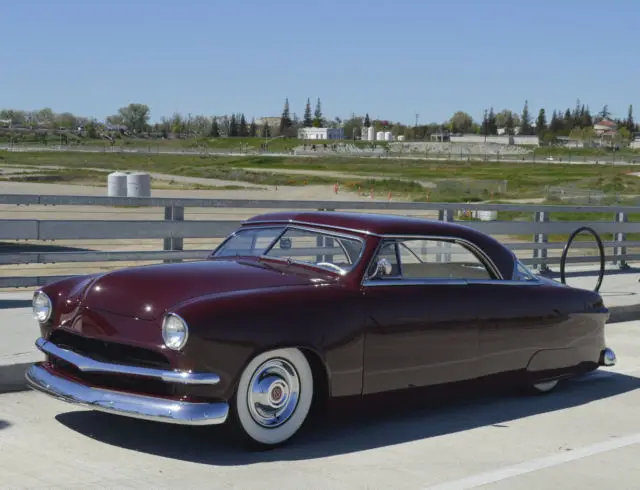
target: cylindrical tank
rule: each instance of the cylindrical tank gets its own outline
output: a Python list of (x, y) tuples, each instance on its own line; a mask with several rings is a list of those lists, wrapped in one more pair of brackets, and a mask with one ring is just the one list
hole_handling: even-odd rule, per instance
[(127, 197), (151, 197), (151, 179), (149, 173), (135, 172), (127, 175)]
[(384, 137), (385, 141), (392, 141), (393, 138), (392, 133), (393, 132), (388, 131), (384, 133)]
[(380, 141), (383, 141), (384, 139), (384, 135), (385, 133), (381, 131), (380, 131), (376, 133), (376, 139)]
[(108, 189), (107, 189), (109, 197), (127, 197), (127, 174), (123, 172), (116, 171), (108, 175)]
[(398, 135), (397, 140), (400, 141), (405, 141), (405, 136), (403, 135)]
[(497, 211), (491, 210), (478, 210), (477, 213), (477, 218), (481, 221), (493, 221), (497, 220)]
[(374, 141), (375, 139), (375, 128), (372, 126), (371, 125), (368, 129), (368, 138), (366, 138), (370, 141)]

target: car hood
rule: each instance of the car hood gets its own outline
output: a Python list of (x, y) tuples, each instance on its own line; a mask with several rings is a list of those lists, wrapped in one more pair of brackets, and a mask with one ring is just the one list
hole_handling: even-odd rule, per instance
[(232, 291), (291, 286), (310, 285), (317, 285), (327, 279), (326, 274), (311, 272), (307, 270), (301, 273), (285, 272), (256, 261), (222, 260), (209, 260), (174, 264), (165, 264), (123, 269), (102, 275), (85, 290), (81, 301), (83, 307), (149, 320), (156, 318), (175, 305), (196, 297)]

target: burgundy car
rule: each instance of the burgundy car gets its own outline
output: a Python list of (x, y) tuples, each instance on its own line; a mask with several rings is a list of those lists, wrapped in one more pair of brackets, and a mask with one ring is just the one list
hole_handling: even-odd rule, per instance
[(577, 289), (534, 275), (500, 242), (474, 229), (451, 223), (396, 216), (331, 212), (281, 212), (257, 216), (244, 223), (205, 260), (130, 268), (102, 274), (71, 278), (48, 285), (35, 293), (32, 308), (42, 331), (36, 345), (47, 357), (26, 372), (30, 386), (54, 397), (92, 409), (149, 420), (194, 425), (233, 423), (250, 442), (271, 446), (284, 442), (297, 433), (316, 401), (475, 380), (513, 380), (535, 392), (549, 392), (563, 379), (616, 363), (614, 353), (606, 347), (604, 329), (609, 313), (598, 293)]

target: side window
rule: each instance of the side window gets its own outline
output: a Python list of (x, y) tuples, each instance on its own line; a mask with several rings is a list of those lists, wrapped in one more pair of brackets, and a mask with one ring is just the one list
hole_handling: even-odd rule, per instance
[[(393, 245), (397, 245), (400, 258), (399, 271), (391, 275), (398, 279), (450, 279), (489, 280), (493, 279), (491, 273), (472, 251), (460, 244), (443, 240), (433, 239), (410, 239), (408, 240), (391, 240), (382, 247), (378, 257), (390, 258), (389, 254), (385, 252), (389, 249), (393, 250)], [(394, 259), (391, 264), (398, 264)]]

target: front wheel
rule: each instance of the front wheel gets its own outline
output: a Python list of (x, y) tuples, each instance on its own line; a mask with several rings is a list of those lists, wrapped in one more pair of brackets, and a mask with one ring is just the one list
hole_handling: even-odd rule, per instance
[(256, 356), (244, 369), (239, 381), (234, 401), (233, 408), (236, 421), (243, 434), (252, 442), (263, 447), (272, 447), (283, 443), (292, 437), (300, 428), (309, 414), (314, 391), (312, 370), (305, 356), (300, 350), (293, 348), (271, 350)]

